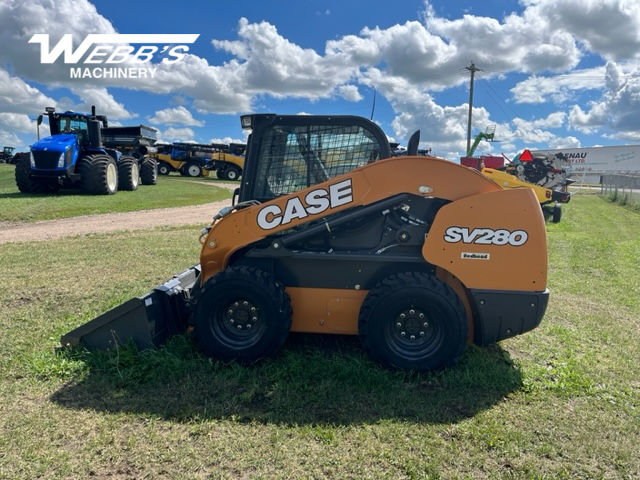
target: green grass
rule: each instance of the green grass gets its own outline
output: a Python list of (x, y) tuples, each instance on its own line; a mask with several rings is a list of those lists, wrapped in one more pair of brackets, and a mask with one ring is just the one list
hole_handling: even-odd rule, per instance
[(470, 347), (459, 365), (440, 373), (422, 374), (384, 370), (367, 359), (355, 338), (292, 335), (281, 354), (252, 368), (222, 363), (201, 356), (190, 338), (180, 335), (158, 350), (140, 352), (131, 347), (112, 352), (54, 351), (60, 335), (134, 295), (139, 295), (198, 261), (198, 227), (167, 228), (118, 234), (73, 237), (46, 243), (0, 244), (0, 305), (0, 472), (0, 479), (57, 478), (409, 478), (633, 479), (640, 477), (640, 381), (638, 376), (640, 320), (640, 216), (596, 196), (577, 196), (564, 208), (562, 222), (548, 225), (551, 299), (548, 311), (539, 329), (487, 348)]
[[(210, 178), (190, 179), (175, 175), (159, 176), (157, 185), (153, 186), (140, 185), (137, 191), (122, 191), (110, 196), (97, 196), (87, 195), (78, 190), (66, 189), (54, 194), (21, 194), (15, 184), (13, 165), (0, 163), (0, 201), (2, 205), (0, 212), (0, 222), (29, 222), (93, 214), (136, 211), (140, 210), (201, 204), (230, 198), (230, 193), (228, 189), (214, 186), (219, 182)], [(184, 187), (187, 181), (188, 188)]]

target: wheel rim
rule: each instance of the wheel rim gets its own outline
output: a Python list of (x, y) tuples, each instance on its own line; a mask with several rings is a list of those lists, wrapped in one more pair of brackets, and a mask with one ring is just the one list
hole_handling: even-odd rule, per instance
[(226, 175), (228, 180), (236, 180), (238, 177), (238, 175), (236, 171), (232, 169), (231, 169), (227, 171)]
[(132, 183), (134, 187), (134, 188), (138, 186), (139, 182), (139, 175), (140, 177), (139, 168), (137, 162), (135, 162), (132, 166), (131, 177), (132, 175)]
[(211, 328), (216, 335), (230, 345), (243, 348), (248, 347), (256, 343), (262, 336), (264, 329), (264, 322), (262, 321), (259, 307), (247, 299), (238, 299), (228, 302), (214, 314), (211, 319)]
[(194, 177), (198, 177), (200, 174), (200, 168), (196, 165), (191, 165), (187, 170), (189, 176)]
[(117, 169), (114, 163), (110, 162), (107, 167), (106, 176), (106, 180), (109, 191), (115, 191), (117, 187)]
[(169, 169), (166, 166), (162, 165), (160, 167), (159, 165), (158, 172), (162, 175), (166, 175), (169, 173)]
[(437, 311), (430, 314), (428, 309), (418, 305), (411, 305), (401, 310), (397, 310), (393, 320), (389, 322), (384, 334), (387, 344), (397, 354), (411, 358), (421, 358), (437, 351), (444, 340), (444, 333), (439, 321)]

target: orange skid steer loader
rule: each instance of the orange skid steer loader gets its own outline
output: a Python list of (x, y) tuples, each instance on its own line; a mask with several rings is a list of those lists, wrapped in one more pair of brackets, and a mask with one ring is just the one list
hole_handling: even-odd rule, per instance
[(141, 349), (161, 344), (168, 336), (191, 330), (201, 348), (216, 359), (252, 362), (278, 353), (290, 332), (303, 332), (358, 335), (369, 357), (387, 367), (421, 370), (449, 367), (461, 357), (468, 343), (487, 345), (534, 329), (540, 323), (548, 304), (546, 231), (543, 215), (534, 192), (528, 188), (505, 190), (475, 170), (433, 157), (417, 156), (417, 141), (410, 142), (409, 156), (392, 157), (387, 138), (377, 125), (361, 117), (257, 114), (240, 117), (243, 128), (250, 129), (244, 175), (230, 206), (222, 210), (202, 232), (200, 262), (142, 297), (132, 299), (61, 337), (62, 344), (107, 349), (132, 338)]

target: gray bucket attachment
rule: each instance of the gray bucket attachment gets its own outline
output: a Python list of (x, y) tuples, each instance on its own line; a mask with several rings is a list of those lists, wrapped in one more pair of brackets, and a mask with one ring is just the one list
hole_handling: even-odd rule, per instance
[(123, 346), (132, 339), (139, 349), (152, 348), (161, 344), (169, 337), (186, 330), (188, 317), (187, 301), (200, 273), (200, 266), (196, 265), (173, 277), (168, 281), (141, 297), (133, 298), (71, 331), (61, 336), (61, 345), (66, 346), (82, 345), (90, 349), (110, 349), (117, 345)]

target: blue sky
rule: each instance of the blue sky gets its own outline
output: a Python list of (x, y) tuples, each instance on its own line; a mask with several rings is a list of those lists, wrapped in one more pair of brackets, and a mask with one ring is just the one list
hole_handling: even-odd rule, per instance
[[(536, 149), (640, 143), (640, 2), (617, 0), (531, 0), (511, 1), (407, 0), (392, 2), (376, 0), (296, 0), (227, 2), (198, 0), (189, 2), (98, 0), (0, 0), (0, 144), (27, 148), (35, 139), (35, 118), (46, 106), (87, 112), (92, 104), (115, 125), (147, 124), (156, 127), (163, 141), (244, 141), (238, 115), (251, 112), (371, 115), (375, 91), (374, 118), (392, 140), (404, 143), (416, 129), (421, 129), (421, 148), (431, 148), (433, 153), (456, 161), (466, 149), (469, 90), (469, 67), (472, 61), (478, 69), (474, 89), (472, 136), (496, 124), (496, 143), (482, 142), (476, 153), (505, 154), (510, 157), (525, 148)], [(105, 80), (93, 78), (70, 78), (70, 66), (60, 56), (54, 64), (41, 65), (39, 44), (28, 42), (34, 34), (49, 34), (52, 47), (65, 34), (72, 34), (75, 49), (89, 34), (200, 34), (182, 60), (164, 66), (157, 57), (145, 67), (159, 67), (156, 78)], [(77, 67), (107, 67), (86, 63), (87, 54)]]

